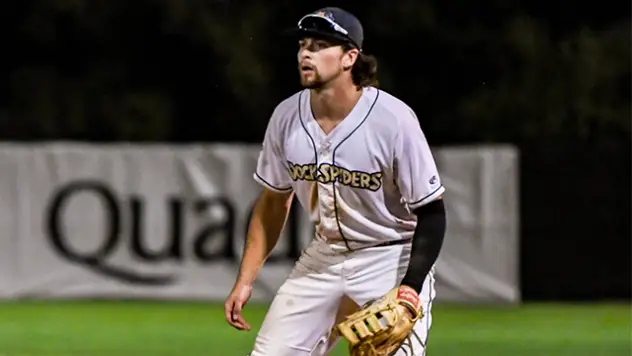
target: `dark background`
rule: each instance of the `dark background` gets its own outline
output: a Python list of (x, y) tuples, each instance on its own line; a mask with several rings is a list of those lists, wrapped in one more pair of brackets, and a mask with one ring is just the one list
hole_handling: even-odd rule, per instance
[(279, 35), (307, 12), (335, 4), (353, 12), (365, 23), (365, 50), (378, 56), (381, 87), (404, 100), (416, 111), (432, 146), (489, 143), (512, 143), (521, 150), (521, 275), (524, 300), (595, 300), (631, 298), (630, 159), (630, 7), (626, 2), (528, 1), (340, 1), (333, 3), (292, 1), (114, 0), (29, 0), (4, 3), (0, 12), (0, 32), (4, 65), (0, 66), (0, 140), (17, 141), (68, 140), (86, 141), (235, 142), (261, 142), (270, 113), (279, 101), (299, 90), (295, 56), (296, 46)]

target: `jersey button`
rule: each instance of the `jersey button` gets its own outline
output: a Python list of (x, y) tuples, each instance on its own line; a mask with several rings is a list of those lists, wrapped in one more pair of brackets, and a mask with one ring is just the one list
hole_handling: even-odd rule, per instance
[(325, 141), (321, 143), (320, 151), (321, 155), (327, 156), (330, 151), (331, 147), (331, 142), (329, 141)]

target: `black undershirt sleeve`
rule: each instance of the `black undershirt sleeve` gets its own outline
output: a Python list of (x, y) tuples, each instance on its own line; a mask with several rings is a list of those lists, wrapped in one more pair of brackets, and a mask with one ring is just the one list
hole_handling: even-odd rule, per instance
[(417, 216), (417, 224), (413, 236), (410, 259), (407, 271), (402, 281), (401, 285), (405, 285), (410, 287), (420, 293), (425, 279), (438, 257), (442, 247), (446, 229), (446, 213), (443, 199), (438, 199), (414, 210), (414, 212)]

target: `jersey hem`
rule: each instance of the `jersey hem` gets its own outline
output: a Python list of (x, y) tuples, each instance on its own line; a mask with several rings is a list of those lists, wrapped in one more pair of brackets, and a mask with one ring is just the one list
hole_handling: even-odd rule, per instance
[(414, 202), (410, 203), (407, 204), (410, 210), (414, 210), (434, 200), (439, 197), (439, 196), (445, 192), (445, 187), (442, 185), (439, 187), (434, 191), (422, 198)]
[(286, 188), (278, 187), (274, 186), (268, 182), (255, 172), (253, 175), (254, 180), (258, 182), (261, 185), (273, 191), (280, 193), (284, 193), (292, 191), (292, 187), (291, 186)]

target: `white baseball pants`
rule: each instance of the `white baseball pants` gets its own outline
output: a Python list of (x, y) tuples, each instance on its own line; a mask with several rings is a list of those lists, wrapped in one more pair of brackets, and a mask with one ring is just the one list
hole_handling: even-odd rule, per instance
[[(405, 273), (408, 265), (410, 253), (410, 244), (370, 248), (343, 254), (334, 251), (324, 242), (315, 240), (303, 252), (289, 277), (278, 291), (259, 330), (251, 356), (317, 356), (326, 355), (327, 350), (333, 346), (328, 341), (330, 330), (334, 325), (340, 302), (345, 294), (359, 306), (380, 297), (399, 284)], [(432, 302), (435, 296), (433, 273), (430, 273), (425, 282), (420, 296), (425, 316), (418, 321), (411, 336), (412, 350), (405, 346), (399, 349), (393, 356), (424, 356), (432, 320), (431, 313)]]

